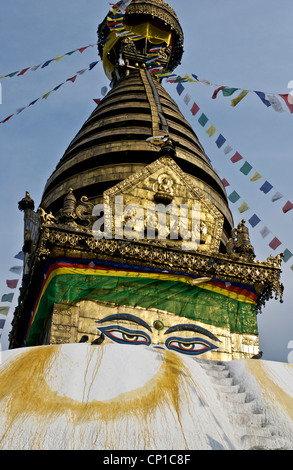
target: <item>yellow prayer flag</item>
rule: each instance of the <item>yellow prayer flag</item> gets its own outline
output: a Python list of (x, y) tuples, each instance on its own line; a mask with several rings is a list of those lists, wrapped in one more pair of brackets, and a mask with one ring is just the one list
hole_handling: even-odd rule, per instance
[(49, 91), (49, 92), (43, 95), (42, 98), (43, 99), (47, 99), (48, 97), (52, 92), (53, 91)]
[(256, 171), (253, 176), (250, 180), (252, 182), (254, 182), (262, 178), (262, 176)]
[(198, 80), (196, 80), (191, 77), (189, 76), (191, 75), (186, 74), (183, 78), (187, 79), (188, 82), (198, 82)]
[(242, 213), (250, 209), (250, 207), (244, 202), (243, 202), (238, 209), (240, 213)]
[(206, 132), (210, 137), (214, 135), (217, 131), (217, 129), (211, 124), (207, 130)]
[(64, 57), (65, 57), (65, 53), (64, 55), (54, 58), (53, 60), (58, 62), (60, 60)]
[(250, 90), (243, 90), (237, 97), (232, 100), (231, 101), (231, 106), (234, 107), (248, 94)]

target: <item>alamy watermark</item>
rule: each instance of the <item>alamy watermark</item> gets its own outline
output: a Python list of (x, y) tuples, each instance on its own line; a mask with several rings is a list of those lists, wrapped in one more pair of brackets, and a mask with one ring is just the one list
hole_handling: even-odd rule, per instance
[(200, 215), (200, 204), (193, 204), (190, 209), (187, 204), (181, 204), (178, 206), (175, 204), (147, 204), (145, 208), (138, 204), (131, 204), (124, 206), (123, 196), (116, 196), (113, 209), (106, 203), (97, 204), (94, 208), (92, 214), (98, 218), (93, 225), (93, 236), (97, 239), (114, 239), (119, 240), (123, 239), (134, 240), (182, 240), (181, 250), (196, 250), (200, 243), (201, 228)]

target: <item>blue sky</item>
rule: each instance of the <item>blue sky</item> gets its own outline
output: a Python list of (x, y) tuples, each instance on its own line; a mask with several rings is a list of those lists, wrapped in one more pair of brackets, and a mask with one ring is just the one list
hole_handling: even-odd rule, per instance
[[(271, 253), (276, 254), (288, 249), (293, 252), (293, 210), (284, 215), (282, 208), (289, 199), (293, 202), (292, 175), (292, 132), (293, 116), (284, 105), (285, 112), (277, 113), (271, 108), (267, 108), (254, 93), (250, 93), (234, 108), (230, 106), (230, 99), (219, 94), (216, 100), (210, 99), (215, 88), (199, 83), (187, 83), (183, 94), (179, 96), (173, 83), (164, 85), (193, 127), (219, 175), (230, 183), (226, 193), (236, 190), (242, 197), (238, 204), (230, 204), (236, 226), (243, 217), (248, 220), (255, 212), (262, 222), (249, 232), (258, 260), (265, 260)], [(278, 94), (288, 92), (287, 83), (293, 79), (293, 55), (292, 32), (293, 3), (289, 0), (204, 1), (169, 0), (177, 14), (185, 34), (185, 51), (182, 62), (175, 72), (181, 75), (192, 74), (218, 85)], [(20, 263), (13, 257), (21, 250), (23, 238), (23, 214), (18, 211), (18, 202), (28, 190), (38, 207), (46, 182), (68, 145), (95, 107), (93, 99), (101, 97), (101, 87), (110, 85), (99, 63), (93, 70), (78, 77), (75, 83), (67, 82), (61, 88), (0, 126), (0, 296), (11, 291), (6, 286), (6, 279), (16, 278), (8, 269)], [(96, 42), (96, 29), (108, 11), (108, 3), (100, 0), (81, 2), (74, 0), (14, 0), (10, 2), (2, 2), (0, 20), (0, 76), (45, 62), (73, 50)], [(77, 52), (36, 71), (29, 70), (22, 76), (2, 79), (2, 103), (0, 107), (0, 121), (49, 91), (98, 59), (97, 48), (92, 47), (81, 53)], [(287, 361), (289, 341), (293, 339), (293, 322), (291, 310), (293, 298), (292, 286), (293, 272), (290, 267), (293, 263), (293, 257), (283, 267), (282, 279), (285, 286), (284, 304), (271, 299), (259, 317), (260, 345), (266, 360)], [(183, 100), (186, 92), (219, 131), (214, 137), (208, 137), (206, 133)], [(220, 131), (232, 147), (244, 157), (243, 163), (231, 164), (232, 153), (226, 156), (214, 143)], [(244, 176), (239, 170), (246, 159), (264, 178), (252, 183), (249, 176)], [(266, 179), (273, 185), (272, 191), (265, 196), (259, 189)], [(275, 236), (283, 242), (275, 252), (267, 245)], [(250, 206), (250, 210), (241, 215), (237, 207), (244, 201)], [(270, 197), (278, 190), (284, 197), (273, 204)], [(264, 240), (259, 232), (265, 225), (271, 232)], [(2, 340), (2, 347), (7, 348), (8, 321)]]

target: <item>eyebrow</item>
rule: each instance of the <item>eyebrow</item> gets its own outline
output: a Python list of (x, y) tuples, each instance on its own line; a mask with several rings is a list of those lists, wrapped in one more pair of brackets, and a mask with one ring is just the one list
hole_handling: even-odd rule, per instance
[(145, 327), (147, 329), (151, 332), (152, 332), (152, 330), (150, 326), (140, 318), (130, 314), (112, 314), (100, 320), (96, 321), (96, 323), (103, 323), (108, 321), (117, 320), (124, 320), (133, 322)]
[(191, 331), (195, 332), (200, 333), (218, 342), (222, 342), (220, 340), (209, 331), (199, 326), (191, 324), (181, 324), (183, 325), (178, 325), (170, 327), (165, 333), (165, 335), (173, 332), (180, 331)]

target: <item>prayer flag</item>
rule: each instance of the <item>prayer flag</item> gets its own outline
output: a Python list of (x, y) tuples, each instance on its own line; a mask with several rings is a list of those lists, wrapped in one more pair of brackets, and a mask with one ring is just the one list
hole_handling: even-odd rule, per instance
[(16, 112), (17, 110), (16, 114), (20, 114), (26, 107), (25, 105), (25, 107), (17, 108), (17, 109)]
[(3, 329), (6, 321), (5, 319), (0, 319), (0, 329)]
[(266, 106), (268, 107), (272, 106), (271, 105), (270, 101), (266, 99), (265, 95), (266, 94), (260, 91), (255, 91), (255, 92)]
[(232, 159), (230, 159), (232, 163), (235, 163), (243, 159), (243, 157), (238, 153), (240, 152), (236, 152), (233, 157), (230, 158)]
[(180, 83), (179, 82), (176, 88), (177, 92), (179, 95), (180, 96), (184, 90), (185, 89), (183, 85)]
[(101, 92), (102, 96), (105, 96), (107, 92), (108, 88), (105, 86), (101, 88)]
[(252, 182), (254, 182), (262, 178), (262, 176), (256, 171), (253, 176), (250, 180)]
[(72, 50), (74, 51), (71, 51), (65, 54), (66, 55), (71, 55), (76, 52), (76, 50)]
[(3, 123), (4, 123), (8, 121), (14, 114), (13, 114), (9, 116), (2, 121), (0, 122)]
[(207, 124), (208, 120), (207, 116), (203, 113), (202, 113), (199, 119), (198, 120), (198, 121), (201, 125), (203, 127)]
[(261, 229), (260, 233), (264, 239), (269, 233), (271, 233), (269, 229), (265, 226), (265, 227), (262, 228), (264, 229)]
[(231, 96), (232, 94), (238, 90), (240, 89), (238, 88), (226, 88), (222, 89), (223, 96)]
[(198, 82), (197, 78), (196, 80), (190, 77), (191, 76), (187, 74), (182, 78), (184, 78), (189, 82)]
[(240, 213), (242, 213), (250, 209), (250, 207), (244, 202), (243, 202), (238, 209)]
[(216, 141), (216, 144), (218, 148), (221, 148), (226, 141), (226, 139), (222, 136), (224, 135), (220, 134)]
[(207, 130), (206, 132), (210, 137), (214, 135), (217, 131), (217, 129), (211, 124)]
[(65, 57), (65, 53), (64, 55), (62, 55), (53, 59), (53, 60), (58, 62), (60, 60), (64, 57)]
[(279, 239), (275, 237), (269, 244), (270, 247), (274, 250), (276, 250), (282, 243), (278, 240)]
[(42, 96), (42, 99), (47, 99), (48, 97), (52, 92), (53, 91), (50, 91), (46, 93)]
[(1, 299), (1, 302), (12, 302), (14, 295), (13, 293), (9, 294), (4, 294)]
[(97, 104), (99, 104), (101, 101), (101, 99), (93, 99), (93, 101)]
[(275, 202), (280, 199), (284, 197), (283, 196), (279, 191), (277, 191), (272, 198), (272, 202)]
[(248, 175), (249, 173), (252, 169), (252, 167), (249, 162), (246, 161), (240, 169), (240, 170), (244, 175)]
[(233, 148), (229, 143), (224, 149), (224, 153), (225, 155), (229, 153), (233, 150)]
[(16, 288), (18, 283), (18, 279), (14, 280), (6, 280), (7, 287), (13, 289), (15, 289)]
[(266, 194), (274, 187), (267, 181), (265, 181), (265, 183), (261, 186), (260, 190)]
[(191, 113), (194, 115), (196, 115), (200, 109), (196, 103), (194, 101), (194, 103), (191, 109)]
[(243, 90), (237, 97), (232, 100), (231, 101), (231, 106), (234, 107), (249, 93), (249, 90)]
[(42, 64), (37, 64), (39, 65), (36, 65), (30, 68), (32, 72), (33, 71), (36, 71), (41, 65)]
[(99, 61), (94, 61), (96, 62), (92, 62), (90, 65), (89, 63), (89, 70), (92, 70)]
[(89, 47), (90, 46), (85, 46), (87, 47), (83, 47), (78, 49), (77, 50), (81, 53)]
[(52, 59), (47, 61), (42, 65), (41, 69), (42, 68), (44, 68), (50, 64), (54, 59)]
[(234, 191), (229, 195), (228, 199), (233, 203), (235, 203), (240, 199), (240, 195), (235, 191)]
[(17, 255), (16, 254), (14, 258), (21, 260), (25, 259), (24, 258), (24, 256), (23, 251), (20, 251)]
[(287, 94), (280, 94), (279, 96), (284, 100), (287, 106), (290, 111), (290, 113), (293, 113), (293, 107), (291, 99), (289, 102), (289, 95), (291, 98), (291, 95)]
[(64, 82), (60, 84), (53, 89), (53, 91), (55, 91), (59, 89), (65, 82)]
[(286, 213), (291, 210), (293, 209), (293, 204), (289, 201), (287, 201), (287, 202), (282, 209), (283, 212)]
[(190, 95), (188, 93), (184, 96), (184, 100), (183, 98), (185, 104), (188, 105), (190, 103), (191, 99)]
[(25, 75), (23, 74), (31, 68), (29, 67), (24, 69), (20, 72), (19, 72), (17, 76)]
[(275, 94), (267, 94), (267, 98), (271, 104), (272, 108), (277, 112), (279, 113), (284, 111), (282, 104), (278, 98)]
[(77, 77), (77, 75), (74, 76), (66, 80), (67, 81), (72, 81), (70, 82), (74, 83)]
[(192, 75), (196, 80), (197, 81), (198, 81), (198, 77), (196, 75), (192, 74)]
[(0, 314), (6, 316), (8, 315), (10, 308), (11, 307), (0, 307)]
[(16, 71), (16, 72), (8, 74), (8, 75), (5, 76), (7, 77), (12, 77), (19, 73), (19, 71)]
[(283, 260), (286, 263), (293, 255), (288, 249), (285, 249), (283, 255), (284, 253)]
[(216, 99), (219, 91), (227, 87), (223, 86), (220, 86), (222, 87), (217, 88), (214, 92), (212, 96), (212, 99)]
[(21, 274), (23, 268), (21, 267), (23, 266), (13, 266), (15, 267), (11, 267), (9, 271), (10, 271), (17, 274)]
[(40, 98), (37, 99), (31, 102), (28, 106), (34, 105)]
[(261, 221), (257, 215), (255, 213), (248, 221), (253, 228)]
[(231, 184), (224, 178), (223, 177), (222, 182), (225, 188), (226, 187), (227, 187)]
[(85, 68), (79, 71), (77, 71), (77, 74), (81, 75), (85, 73), (85, 72), (89, 69)]

